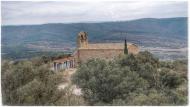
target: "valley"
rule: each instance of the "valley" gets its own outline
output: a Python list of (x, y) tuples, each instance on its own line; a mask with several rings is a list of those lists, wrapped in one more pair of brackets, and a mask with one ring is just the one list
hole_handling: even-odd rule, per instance
[(71, 53), (75, 50), (76, 46), (76, 37), (79, 31), (84, 31), (88, 32), (89, 36), (89, 42), (93, 43), (106, 42), (123, 42), (124, 44), (124, 39), (127, 39), (127, 42), (135, 43), (139, 46), (142, 51), (147, 50), (154, 54), (154, 55), (162, 60), (166, 60), (185, 59), (187, 58), (187, 17), (178, 17), (176, 18), (165, 18), (159, 19), (147, 18), (129, 21), (115, 22), (91, 23), (82, 23), (60, 24), (62, 23), (35, 25), (2, 26), (2, 54), (3, 58), (10, 58), (14, 59), (27, 58), (35, 56), (43, 55), (44, 54), (61, 52), (64, 53)]

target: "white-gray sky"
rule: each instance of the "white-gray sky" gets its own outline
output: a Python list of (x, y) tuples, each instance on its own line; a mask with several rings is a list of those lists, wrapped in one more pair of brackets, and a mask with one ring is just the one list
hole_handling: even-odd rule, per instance
[(55, 23), (69, 23), (88, 22), (117, 21), (130, 20), (142, 18), (158, 18), (179, 17), (187, 17), (187, 5), (188, 5), (187, 1), (108, 1), (102, 1), (104, 2), (99, 1), (95, 2), (79, 1), (61, 1), (37, 2), (19, 1), (21, 2), (13, 1), (3, 1), (2, 3), (1, 1), (2, 9), (1, 7), (2, 17), (2, 24), (5, 25), (15, 25), (32, 24)]

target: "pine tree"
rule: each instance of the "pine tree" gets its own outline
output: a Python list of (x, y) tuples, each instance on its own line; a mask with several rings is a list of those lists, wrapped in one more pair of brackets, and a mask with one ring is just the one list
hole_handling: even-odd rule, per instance
[(127, 42), (125, 38), (124, 50), (124, 54), (128, 54)]

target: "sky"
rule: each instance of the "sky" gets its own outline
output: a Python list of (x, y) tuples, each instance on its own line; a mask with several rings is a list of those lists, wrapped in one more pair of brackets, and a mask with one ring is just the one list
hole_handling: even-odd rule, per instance
[(40, 1), (42, 2), (36, 1), (2, 1), (1, 4), (1, 13), (2, 25), (31, 25), (35, 24), (56, 23), (82, 23), (95, 22), (118, 21), (122, 21), (133, 20), (143, 18), (159, 18), (182, 17), (187, 17), (188, 4), (187, 1), (144, 1), (140, 0), (142, 1), (99, 1), (95, 2), (81, 1)]

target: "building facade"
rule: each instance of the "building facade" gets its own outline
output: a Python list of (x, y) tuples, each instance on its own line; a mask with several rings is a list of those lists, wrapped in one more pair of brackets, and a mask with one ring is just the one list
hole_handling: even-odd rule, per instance
[[(79, 63), (81, 63), (85, 62), (90, 59), (94, 58), (98, 58), (108, 60), (110, 60), (122, 54), (124, 54), (124, 43), (93, 43), (93, 44), (88, 42), (88, 36), (86, 32), (80, 32), (77, 37), (77, 47), (76, 49), (71, 56), (72, 57), (66, 58), (65, 58), (57, 60), (54, 61), (54, 70), (65, 69), (76, 67)], [(132, 43), (127, 43), (127, 47), (129, 55), (130, 54), (138, 54), (139, 52), (139, 47), (136, 45)]]
[[(115, 57), (119, 56), (120, 54), (124, 54), (124, 43), (92, 43), (88, 43), (88, 36), (86, 32), (81, 32), (78, 34), (77, 41), (77, 48), (75, 52), (73, 54), (74, 59), (76, 64), (85, 62), (86, 61), (89, 59), (94, 58), (99, 58), (107, 60), (110, 60), (114, 58)], [(128, 53), (131, 54), (135, 54), (139, 53), (139, 47), (136, 45), (131, 43), (127, 43)]]
[(56, 60), (53, 61), (53, 70), (56, 71), (62, 70), (65, 69), (74, 68), (75, 66), (75, 64), (74, 57), (67, 57), (63, 58)]

